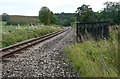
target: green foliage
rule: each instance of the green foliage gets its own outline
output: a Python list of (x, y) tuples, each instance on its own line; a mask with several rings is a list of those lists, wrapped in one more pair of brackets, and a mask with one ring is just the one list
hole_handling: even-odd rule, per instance
[(44, 23), (44, 25), (56, 24), (56, 26), (59, 22), (58, 21), (58, 17), (56, 15), (55, 17), (52, 11), (50, 11), (50, 9), (46, 7), (42, 7), (40, 11), (39, 12), (39, 18), (40, 22)]
[(51, 23), (51, 13), (50, 9), (46, 7), (42, 7), (40, 11), (39, 12), (39, 18), (40, 22), (44, 23), (46, 25), (50, 25)]
[(119, 69), (118, 62), (119, 64), (118, 57), (118, 31), (114, 30), (110, 33), (110, 37), (111, 36), (108, 40), (102, 40), (97, 42), (93, 41), (88, 41), (84, 43), (80, 44), (82, 43), (75, 43), (65, 48), (65, 52), (66, 52), (68, 56), (68, 60), (69, 60), (73, 68), (78, 72), (79, 72), (82, 77), (116, 77), (120, 76), (120, 74), (118, 72), (118, 67)]
[(9, 19), (9, 15), (5, 13), (3, 13), (2, 16), (2, 21), (8, 21)]
[(82, 6), (77, 8), (76, 14), (77, 18), (77, 21), (84, 22), (89, 22), (96, 21), (96, 16), (92, 9), (93, 8), (89, 8), (89, 5), (87, 5), (83, 4)]
[(61, 30), (61, 27), (57, 27), (53, 26), (49, 27), (50, 26), (32, 26), (34, 27), (26, 26), (19, 27), (15, 26), (3, 26), (2, 29), (3, 30), (2, 35), (2, 47), (6, 47), (17, 43), (25, 40), (33, 38), (40, 37), (49, 33), (55, 32), (56, 31)]
[(18, 24), (22, 25), (26, 25), (27, 23), (23, 21), (17, 21), (19, 20), (13, 21), (11, 20), (7, 22), (7, 25), (18, 25)]
[(53, 14), (58, 17), (58, 23), (56, 24), (60, 25), (65, 26), (70, 26), (71, 24), (72, 23), (76, 21), (75, 13), (66, 13), (62, 12), (64, 13), (59, 13)]
[(104, 2), (105, 8), (104, 9), (98, 12), (93, 12), (92, 8), (89, 8), (89, 5), (85, 5), (84, 3), (81, 7), (78, 7), (76, 13), (77, 21), (84, 22), (100, 21), (111, 21), (111, 24), (115, 25), (116, 24), (120, 24), (120, 17), (119, 19), (120, 15), (120, 2), (106, 2), (105, 4)]
[(59, 21), (57, 16), (55, 16), (51, 11), (51, 24), (55, 24), (58, 25)]
[(120, 2), (108, 2), (104, 3), (105, 7), (104, 10), (102, 10), (100, 14), (101, 16), (101, 20), (105, 20), (113, 22), (111, 23), (114, 24), (120, 24)]
[(4, 21), (0, 21), (0, 27), (2, 24), (2, 26), (6, 25), (6, 22)]

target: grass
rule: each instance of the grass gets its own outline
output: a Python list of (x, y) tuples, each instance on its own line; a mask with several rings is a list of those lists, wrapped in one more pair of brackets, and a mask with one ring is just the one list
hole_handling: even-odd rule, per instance
[(96, 42), (92, 40), (88, 41), (84, 43), (75, 43), (65, 48), (64, 52), (67, 53), (68, 57), (68, 61), (72, 64), (71, 65), (75, 70), (76, 71), (81, 75), (79, 76), (86, 77), (116, 77), (120, 76), (120, 74), (118, 72), (118, 62), (119, 64), (118, 59), (118, 31), (112, 31), (110, 34), (110, 38), (107, 40), (103, 40)]
[(32, 26), (34, 27), (26, 26), (20, 26), (22, 27), (14, 26), (3, 26), (2, 29), (2, 44), (1, 48), (2, 48), (15, 44), (19, 42), (33, 38), (40, 37), (49, 33), (50, 33), (61, 30), (62, 28), (61, 27), (53, 26)]

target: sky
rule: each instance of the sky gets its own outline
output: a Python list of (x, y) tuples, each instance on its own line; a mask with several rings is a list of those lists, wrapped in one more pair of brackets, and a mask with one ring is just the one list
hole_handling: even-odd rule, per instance
[(116, 2), (120, 1), (120, 0), (0, 0), (0, 16), (2, 13), (6, 13), (10, 15), (21, 15), (34, 16), (38, 16), (38, 14), (40, 10), (41, 7), (45, 6), (49, 8), (53, 13), (59, 13), (63, 12), (68, 13), (74, 13), (77, 9), (79, 7), (83, 5), (83, 4), (90, 5), (90, 6), (93, 10), (94, 11), (99, 11), (103, 9), (104, 7), (103, 3), (107, 2), (108, 1)]

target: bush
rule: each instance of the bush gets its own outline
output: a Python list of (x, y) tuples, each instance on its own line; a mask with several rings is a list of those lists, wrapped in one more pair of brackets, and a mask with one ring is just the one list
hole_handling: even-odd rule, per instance
[(22, 21), (7, 21), (7, 24), (5, 25), (16, 25), (21, 24), (19, 25), (24, 25), (28, 24)]

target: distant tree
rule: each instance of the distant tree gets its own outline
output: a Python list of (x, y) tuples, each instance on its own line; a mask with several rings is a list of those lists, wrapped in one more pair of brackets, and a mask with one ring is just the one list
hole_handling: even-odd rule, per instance
[(77, 8), (76, 14), (77, 18), (77, 21), (83, 22), (87, 22), (96, 21), (96, 16), (92, 9), (93, 8), (89, 8), (89, 5), (87, 5), (83, 4), (82, 6)]
[(70, 26), (72, 24), (70, 23), (76, 22), (76, 16), (75, 15), (77, 14), (73, 13), (68, 13), (60, 12), (62, 13), (57, 13), (53, 14), (58, 18), (57, 24), (59, 25), (66, 26)]
[(46, 7), (42, 7), (40, 11), (39, 12), (39, 18), (40, 22), (44, 23), (46, 25), (50, 25), (51, 23), (51, 13), (50, 9)]
[(51, 15), (50, 20), (51, 18), (51, 24), (56, 24), (56, 26), (59, 22), (58, 17), (54, 15), (52, 11), (51, 10)]
[(105, 7), (103, 11), (101, 11), (101, 16), (102, 20), (105, 20), (110, 21), (114, 24), (120, 24), (120, 2), (106, 2), (104, 3)]
[(3, 13), (2, 16), (2, 21), (8, 21), (9, 19), (9, 15), (5, 13)]

